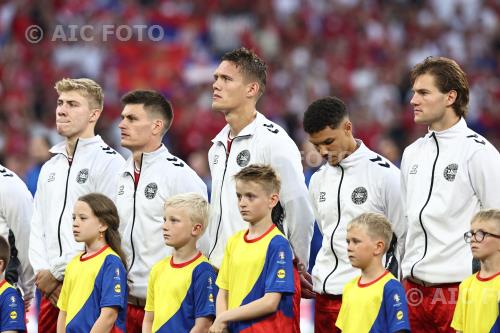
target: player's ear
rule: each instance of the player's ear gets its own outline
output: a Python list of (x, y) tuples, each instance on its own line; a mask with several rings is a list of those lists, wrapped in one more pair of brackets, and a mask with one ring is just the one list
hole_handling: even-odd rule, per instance
[(258, 96), (260, 88), (260, 85), (258, 84), (259, 83), (255, 81), (250, 83), (247, 86), (247, 97), (254, 98)]

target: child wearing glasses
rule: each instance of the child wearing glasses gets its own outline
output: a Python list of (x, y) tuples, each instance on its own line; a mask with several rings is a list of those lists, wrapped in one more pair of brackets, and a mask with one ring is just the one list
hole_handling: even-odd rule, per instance
[(474, 258), (479, 260), (481, 264), (480, 271), (465, 279), (459, 286), (459, 294), (451, 327), (457, 330), (457, 332), (500, 332), (499, 304), (500, 300), (500, 210), (496, 209), (492, 209), (478, 212), (474, 217), (471, 224), (471, 230), (464, 234), (465, 242), (470, 244), (472, 252)]

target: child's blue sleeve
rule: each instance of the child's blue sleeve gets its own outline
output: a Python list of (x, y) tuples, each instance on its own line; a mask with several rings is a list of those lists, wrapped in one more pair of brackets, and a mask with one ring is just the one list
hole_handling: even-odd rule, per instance
[(117, 307), (123, 309), (126, 307), (127, 297), (127, 286), (126, 281), (127, 281), (125, 268), (119, 257), (112, 255), (108, 255), (105, 260), (102, 267), (103, 273), (103, 277), (101, 287), (101, 292), (100, 307)]
[(26, 331), (24, 303), (18, 292), (14, 289), (10, 287), (4, 291), (0, 298), (0, 312), (1, 322), (0, 331), (6, 331), (11, 330), (16, 331)]
[(387, 327), (389, 328), (389, 332), (396, 332), (402, 330), (410, 331), (410, 327), (408, 313), (408, 308), (405, 291), (402, 285), (396, 280), (392, 279), (385, 284), (383, 303), (385, 306), (385, 310), (387, 321)]
[(215, 303), (218, 291), (218, 288), (215, 283), (216, 281), (216, 275), (214, 270), (210, 264), (205, 261), (197, 266), (193, 272), (193, 277), (192, 281), (194, 289), (194, 298), (195, 318), (212, 316), (215, 317)]
[(271, 241), (267, 252), (266, 263), (265, 292), (292, 293), (295, 291), (293, 265), (293, 255), (288, 241), (283, 236), (275, 236)]

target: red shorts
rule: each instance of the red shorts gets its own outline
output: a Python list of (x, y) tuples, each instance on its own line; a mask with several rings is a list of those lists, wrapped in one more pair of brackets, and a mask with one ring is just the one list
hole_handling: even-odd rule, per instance
[(405, 288), (407, 298), (411, 331), (415, 333), (455, 333), (455, 330), (450, 327), (452, 321), (456, 303), (458, 296), (458, 291), (459, 283), (452, 283), (435, 285), (427, 287), (422, 286), (407, 279), (405, 279), (403, 284)]
[(38, 332), (49, 333), (57, 333), (57, 322), (59, 313), (59, 309), (57, 307), (53, 306), (51, 302), (44, 296), (42, 296), (40, 304), (40, 308), (38, 322)]
[(130, 304), (128, 304), (127, 307), (126, 323), (126, 327), (127, 333), (142, 333), (142, 325), (145, 313), (145, 311), (143, 307), (138, 306)]
[(300, 333), (300, 309), (301, 293), (301, 289), (300, 276), (298, 271), (296, 262), (294, 260), (294, 278), (295, 290), (293, 298), (293, 332), (296, 333)]
[(338, 329), (335, 325), (342, 303), (342, 295), (323, 295), (317, 294), (315, 301), (314, 330), (315, 333), (340, 333), (340, 329)]

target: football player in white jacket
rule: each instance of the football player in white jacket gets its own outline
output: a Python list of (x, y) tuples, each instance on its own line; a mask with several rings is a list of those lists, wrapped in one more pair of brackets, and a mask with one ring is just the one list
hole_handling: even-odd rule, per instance
[(463, 239), (463, 234), (468, 231), (472, 217), (481, 209), (500, 208), (500, 157), (499, 153), (487, 140), (468, 128), (465, 119), (469, 97), (469, 86), (464, 72), (455, 61), (447, 58), (430, 57), (414, 67), (411, 72), (413, 96), (411, 100), (415, 123), (428, 126), (428, 133), (405, 149), (401, 164), (403, 202), (408, 220), (408, 235), (402, 269), (408, 294), (410, 321), (413, 332), (455, 332), (450, 328), (458, 292), (459, 282), (473, 273), (473, 263), (471, 251)]
[(226, 243), (231, 235), (247, 227), (239, 212), (233, 176), (247, 165), (257, 163), (268, 164), (276, 170), (282, 182), (280, 202), (273, 212), (273, 221), (285, 234), (292, 246), (299, 269), (296, 273), (296, 296), (294, 300), (296, 327), (297, 331), (299, 326), (300, 281), (302, 281), (303, 296), (312, 297), (312, 286), (307, 280), (307, 266), (314, 219), (305, 184), (300, 153), (296, 145), (282, 128), (269, 120), (256, 110), (256, 103), (265, 90), (266, 78), (266, 65), (255, 53), (243, 48), (226, 53), (214, 74), (212, 109), (223, 114), (227, 124), (215, 138), (209, 152), (209, 163), (212, 179), (212, 188), (211, 201), (212, 213), (208, 230), (210, 245), (208, 252), (209, 259), (214, 266), (220, 267)]
[(349, 222), (363, 213), (376, 212), (385, 215), (391, 223), (395, 234), (386, 258), (386, 268), (390, 269), (395, 276), (399, 275), (398, 263), (403, 250), (406, 228), (400, 197), (400, 170), (385, 158), (366, 147), (362, 141), (353, 137), (353, 126), (349, 118), (346, 106), (343, 101), (335, 97), (326, 97), (314, 101), (305, 112), (303, 121), (304, 129), (309, 135), (309, 140), (327, 162), (312, 176), (309, 186), (309, 190), (316, 216), (316, 220), (323, 236), (322, 246), (318, 254), (312, 271), (314, 290), (317, 294), (315, 306), (315, 332), (338, 332), (335, 323), (341, 306), (343, 286), (359, 274), (359, 270), (352, 267), (348, 258), (346, 240), (347, 233), (346, 228)]
[(11, 250), (11, 258), (5, 272), (5, 279), (10, 283), (20, 288), (22, 292), (26, 307), (27, 312), (30, 302), (34, 295), (34, 273), (28, 258), (28, 252), (30, 228), (30, 221), (32, 216), (33, 204), (33, 198), (26, 185), (15, 173), (0, 164), (0, 235), (10, 242), (9, 243)]
[(103, 90), (95, 81), (85, 78), (79, 79), (62, 79), (56, 83), (55, 88), (59, 94), (56, 111), (56, 126), (58, 133), (66, 139), (49, 150), (54, 156), (43, 165), (39, 176), (30, 233), (29, 258), (36, 275), (35, 284), (43, 294), (38, 322), (39, 332), (56, 333), (57, 318), (59, 312), (56, 306), (62, 284), (67, 263), (80, 251), (84, 250), (84, 244), (75, 242), (72, 229), (72, 216), (74, 204), (80, 196), (92, 192), (100, 192), (112, 198), (116, 195), (116, 185), (118, 170), (122, 168), (124, 159), (104, 142), (99, 135), (95, 135), (94, 129), (103, 109)]
[(165, 97), (156, 91), (146, 90), (136, 90), (123, 95), (122, 100), (124, 107), (121, 114), (122, 120), (119, 125), (121, 133), (121, 145), (132, 152), (119, 176), (119, 180), (116, 204), (120, 218), (120, 229), (122, 237), (122, 245), (127, 258), (129, 288), (130, 286), (127, 314), (127, 332), (141, 332), (144, 315), (148, 279), (151, 269), (156, 262), (171, 254), (172, 248), (165, 247), (162, 230), (165, 200), (174, 195), (193, 191), (207, 199), (207, 188), (199, 176), (182, 160), (171, 154), (162, 143), (163, 137), (170, 127), (173, 119), (173, 111), (171, 105)]

